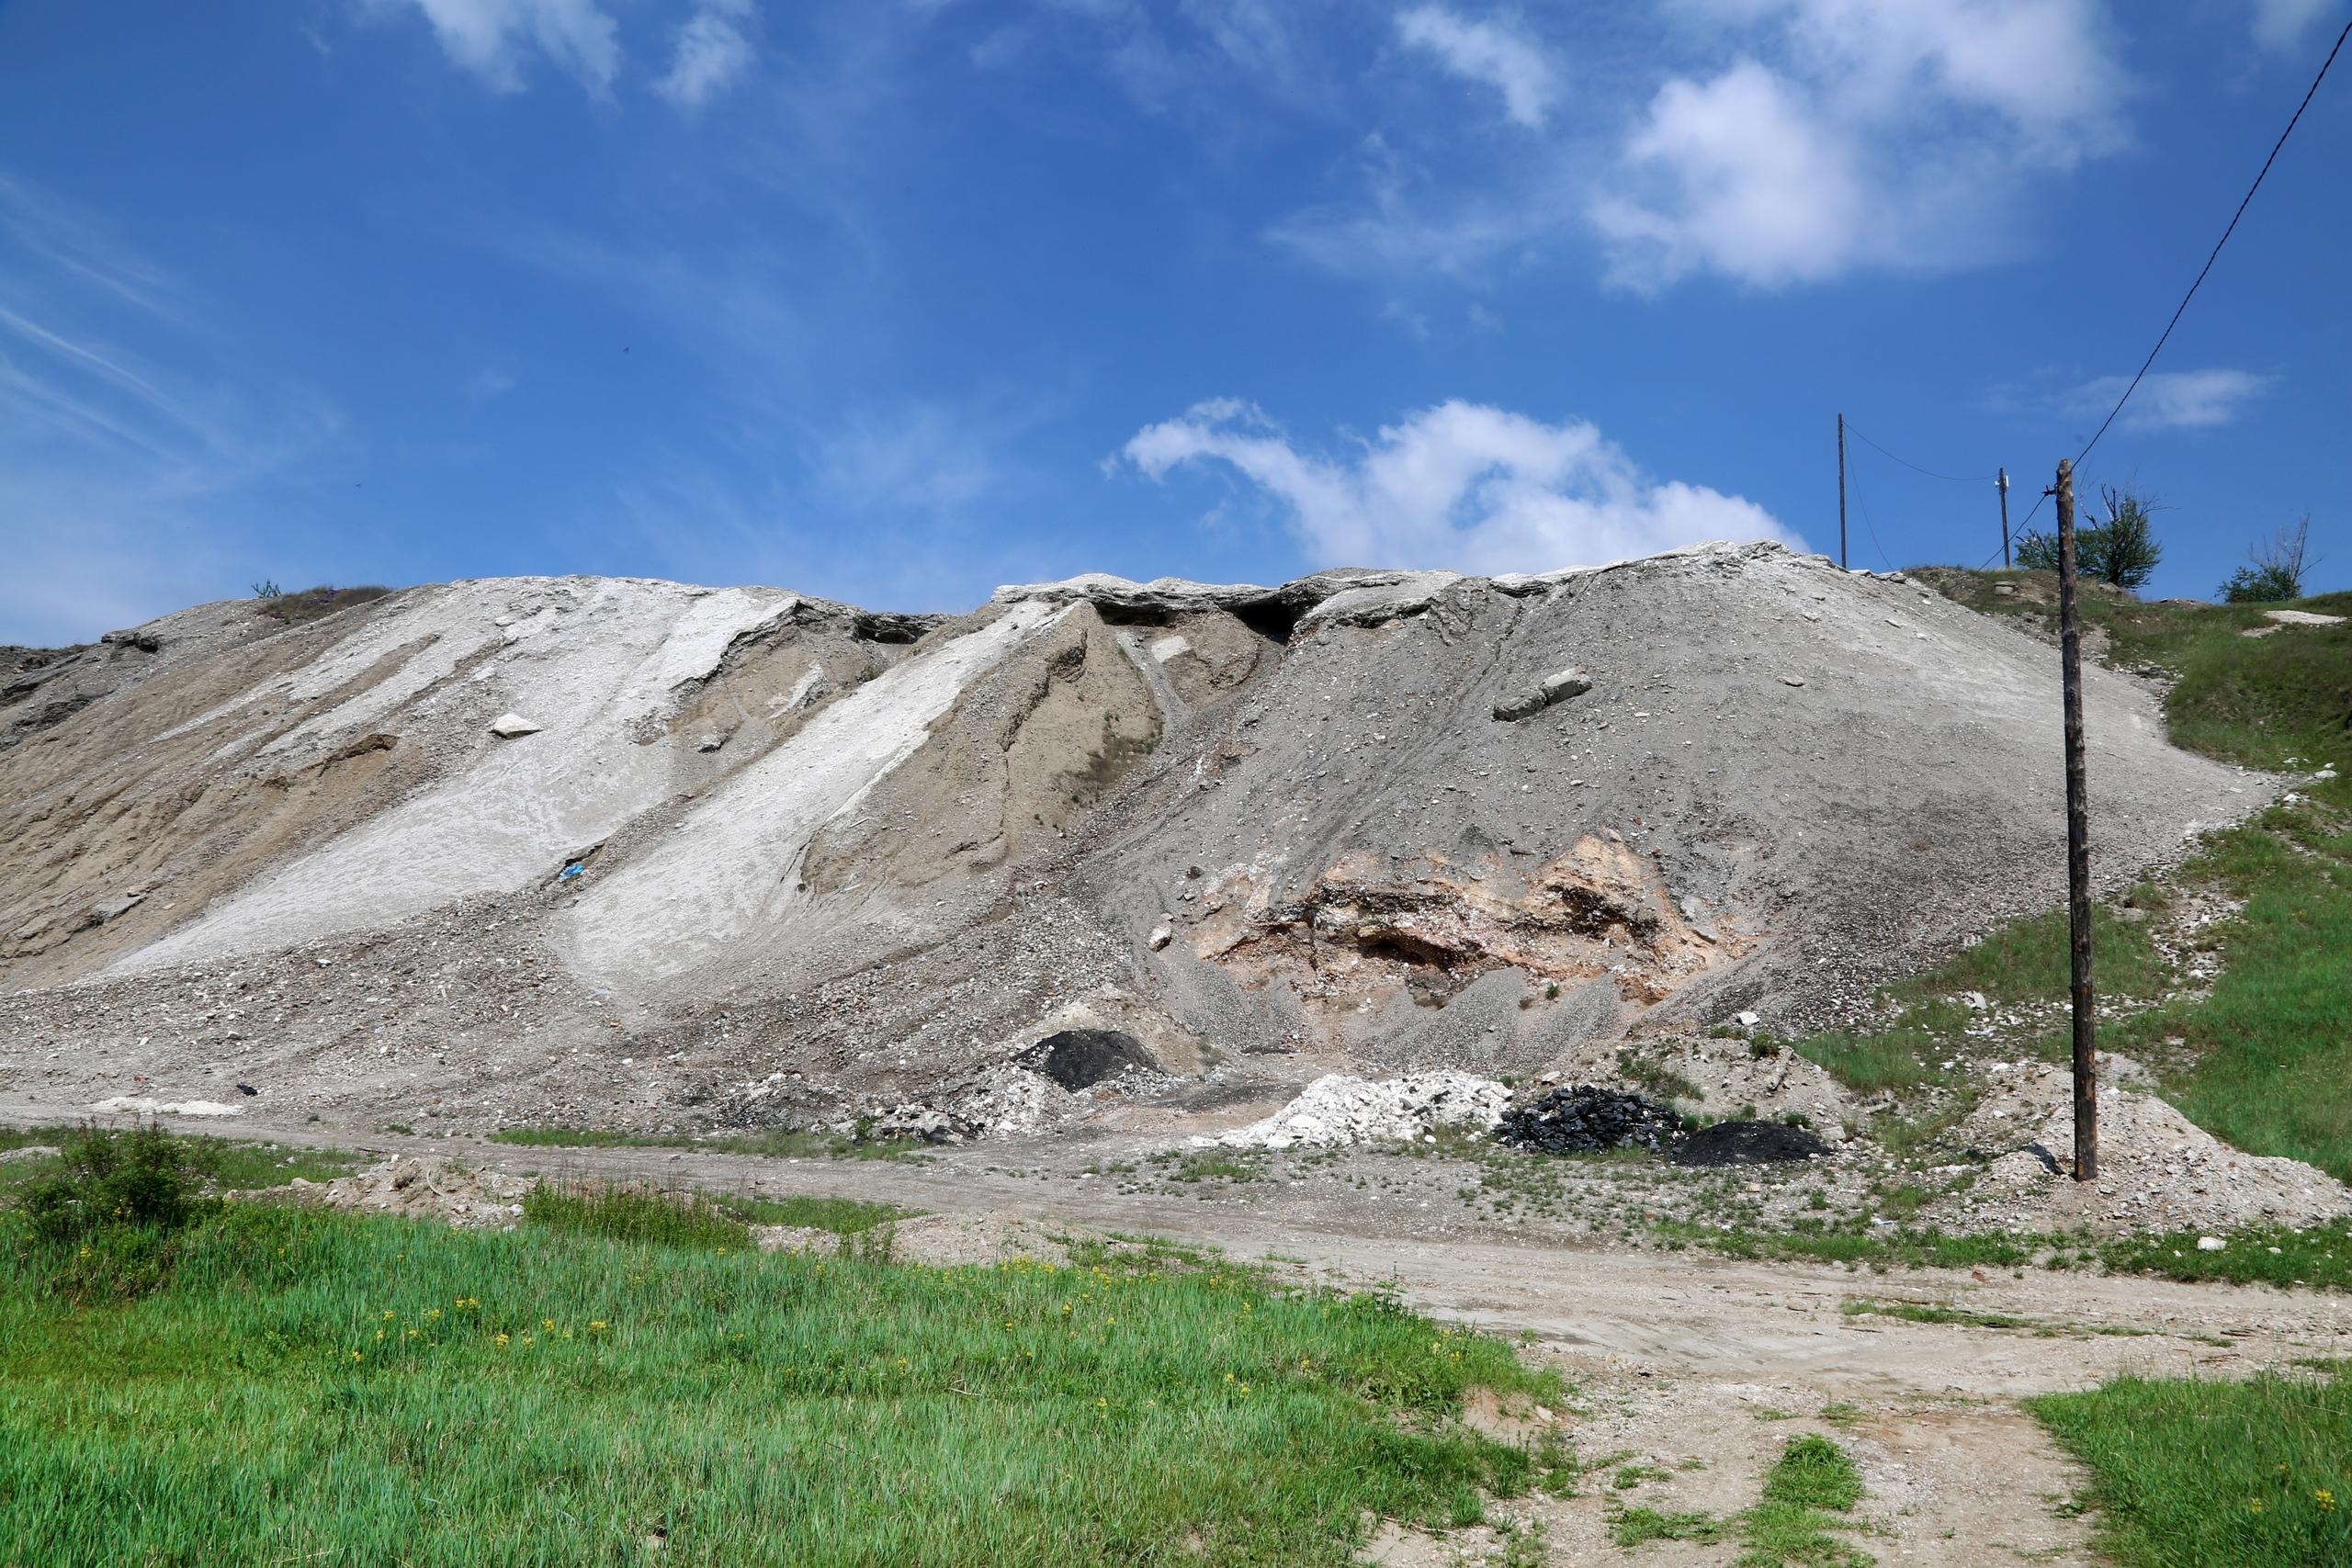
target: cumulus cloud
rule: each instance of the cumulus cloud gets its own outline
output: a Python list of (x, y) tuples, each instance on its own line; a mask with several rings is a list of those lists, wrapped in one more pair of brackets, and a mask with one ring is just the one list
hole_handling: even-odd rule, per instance
[(1678, 79), (1666, 85), (1623, 150), (1628, 183), (1646, 186), (1645, 197), (1609, 194), (1594, 202), (1591, 220), (1612, 247), (1611, 280), (1638, 288), (1675, 280), (1703, 266), (1766, 286), (1823, 278), (1842, 271), (1855, 260), (1874, 206), (1855, 150), (1781, 78), (1751, 60), (1706, 83)]
[(447, 57), (501, 91), (521, 90), (525, 65), (533, 53), (542, 53), (595, 92), (608, 90), (621, 62), (616, 20), (594, 0), (412, 0), (432, 26)]
[(1541, 47), (1521, 30), (1500, 21), (1468, 21), (1441, 6), (1425, 5), (1399, 13), (1396, 20), (1400, 37), (1408, 45), (1432, 53), (1448, 73), (1492, 87), (1501, 95), (1507, 114), (1516, 123), (1532, 129), (1541, 128), (1560, 91), (1555, 70)]
[(2254, 0), (2254, 30), (2256, 40), (2266, 48), (2282, 51), (2297, 47), (2313, 24), (2335, 8), (2335, 0)]
[[(2153, 372), (2143, 378), (2117, 422), (2118, 430), (2146, 431), (2212, 427), (2233, 423), (2275, 383), (2275, 378), (2237, 369), (2208, 368), (2172, 372)], [(2092, 378), (2063, 391), (2056, 400), (2057, 412), (2070, 418), (2102, 420), (2130, 385), (2130, 377), (2118, 375)]]
[(746, 29), (753, 13), (752, 0), (705, 0), (678, 29), (671, 69), (656, 85), (656, 90), (684, 110), (697, 110), (738, 79), (752, 64), (755, 51)]
[(1675, 75), (1662, 85), (1623, 137), (1614, 175), (1593, 195), (1589, 212), (1607, 248), (1612, 282), (1647, 291), (1703, 270), (1762, 288), (1816, 281), (1864, 265), (1940, 265), (1973, 260), (1984, 249), (1995, 206), (2030, 174), (2067, 168), (2122, 146), (2131, 82), (2115, 57), (2098, 0), (1909, 0), (1898, 6), (1860, 0), (1683, 0), (1741, 42), (1743, 56), (1713, 75)]
[(1274, 499), (1317, 563), (1445, 568), (1486, 574), (1597, 564), (1712, 539), (1800, 541), (1760, 506), (1705, 487), (1654, 479), (1589, 422), (1572, 420), (1555, 425), (1490, 406), (1452, 400), (1412, 413), (1341, 458), (1305, 451), (1255, 406), (1223, 398), (1196, 404), (1180, 417), (1143, 428), (1122, 449), (1125, 459), (1155, 479), (1185, 464), (1225, 464)]

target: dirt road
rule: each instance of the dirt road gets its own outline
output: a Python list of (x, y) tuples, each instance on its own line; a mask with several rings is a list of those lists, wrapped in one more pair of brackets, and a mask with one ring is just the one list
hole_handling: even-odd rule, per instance
[[(1311, 1280), (1387, 1288), (1428, 1314), (1511, 1336), (1533, 1357), (1559, 1363), (1578, 1393), (1567, 1430), (1581, 1457), (1611, 1460), (1569, 1498), (1508, 1504), (1506, 1514), (1544, 1521), (1555, 1562), (1730, 1563), (1737, 1546), (1669, 1541), (1621, 1550), (1607, 1543), (1606, 1520), (1621, 1506), (1732, 1514), (1752, 1502), (1782, 1441), (1804, 1430), (1828, 1433), (1853, 1453), (1869, 1490), (1860, 1545), (1884, 1563), (2091, 1562), (2088, 1523), (2065, 1505), (2082, 1479), (2017, 1404), (2024, 1395), (2081, 1388), (2125, 1372), (2229, 1377), (2301, 1358), (2352, 1353), (2352, 1299), (2335, 1295), (2047, 1272), (1871, 1271), (1734, 1262), (1693, 1253), (1433, 1238), (1411, 1213), (1294, 1214), (1271, 1189), (1264, 1202), (1115, 1192), (1067, 1152), (1036, 1162), (1008, 1159), (1003, 1147), (960, 1150), (916, 1162), (771, 1159), (654, 1148), (537, 1149), (452, 1139), (338, 1138), (315, 1128), (237, 1125), (236, 1135), (447, 1156), (470, 1165), (557, 1177), (595, 1175), (760, 1195), (832, 1194), (935, 1212), (993, 1212), (1209, 1246)], [(1477, 1530), (1444, 1540), (1394, 1540), (1384, 1561), (1431, 1564), (1475, 1558), (1486, 1536)], [(1908, 1303), (2029, 1321), (2022, 1329), (1917, 1322), (1895, 1314)], [(33, 1120), (34, 1107), (0, 1097), (0, 1122)]]

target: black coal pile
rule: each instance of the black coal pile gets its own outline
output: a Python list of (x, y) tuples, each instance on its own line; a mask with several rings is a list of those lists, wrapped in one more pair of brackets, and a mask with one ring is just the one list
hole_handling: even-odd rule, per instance
[(1833, 1154), (1832, 1146), (1808, 1131), (1781, 1122), (1727, 1121), (1703, 1127), (1683, 1137), (1671, 1153), (1675, 1165), (1703, 1167), (1740, 1166), (1798, 1161)]
[(1098, 1029), (1063, 1030), (1040, 1041), (1024, 1057), (1024, 1064), (1073, 1093), (1130, 1072), (1159, 1073), (1160, 1066), (1140, 1042), (1122, 1032)]
[(1558, 1154), (1598, 1152), (1634, 1145), (1657, 1150), (1675, 1134), (1680, 1120), (1669, 1107), (1641, 1095), (1587, 1085), (1552, 1090), (1532, 1103), (1506, 1111), (1496, 1130), (1496, 1137), (1506, 1144), (1540, 1152)]

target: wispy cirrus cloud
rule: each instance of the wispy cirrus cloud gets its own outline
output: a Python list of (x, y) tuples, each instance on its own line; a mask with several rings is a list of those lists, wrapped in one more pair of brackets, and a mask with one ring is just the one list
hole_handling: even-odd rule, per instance
[(2300, 46), (2315, 24), (2338, 9), (2338, 0), (2253, 0), (2253, 26), (2256, 40), (2267, 49), (2284, 51)]
[(1442, 6), (1422, 5), (1397, 14), (1398, 36), (1409, 46), (1430, 53), (1452, 75), (1491, 87), (1499, 94), (1510, 119), (1530, 129), (1541, 129), (1560, 91), (1557, 70), (1542, 45), (1514, 23), (1500, 19), (1467, 19)]
[(750, 31), (756, 14), (752, 0), (704, 0), (677, 31), (670, 70), (656, 85), (656, 91), (683, 110), (699, 110), (730, 86), (753, 66), (756, 52)]
[(333, 406), (296, 387), (255, 396), (221, 373), (222, 356), (234, 352), (198, 325), (195, 296), (169, 272), (82, 213), (28, 183), (0, 173), (0, 515), (9, 519), (11, 571), (0, 574), (0, 641), (76, 641), (218, 591), (221, 552), (241, 536), (240, 500), (294, 473), (340, 439), (344, 423)]
[(1454, 400), (1415, 412), (1338, 457), (1304, 449), (1254, 405), (1232, 398), (1197, 403), (1182, 416), (1141, 429), (1122, 449), (1123, 459), (1156, 480), (1182, 466), (1208, 464), (1226, 466), (1273, 500), (1316, 564), (1446, 568), (1474, 572), (1534, 571), (1626, 558), (1710, 539), (1801, 541), (1761, 507), (1709, 488), (1652, 478), (1589, 421), (1569, 420), (1555, 424), (1489, 406)]
[(599, 94), (611, 88), (622, 62), (617, 21), (597, 0), (369, 0), (377, 9), (403, 9), (412, 5), (428, 22), (449, 60), (501, 92), (521, 91), (533, 61), (542, 58)]
[[(2276, 385), (2276, 377), (2232, 368), (2203, 368), (2191, 370), (2150, 372), (2141, 382), (2116, 422), (2118, 430), (2142, 432), (2216, 427), (2234, 423)], [(2095, 378), (2059, 390), (2051, 400), (2054, 411), (2066, 417), (2088, 421), (2103, 420), (2132, 383), (2128, 376), (2115, 375)]]

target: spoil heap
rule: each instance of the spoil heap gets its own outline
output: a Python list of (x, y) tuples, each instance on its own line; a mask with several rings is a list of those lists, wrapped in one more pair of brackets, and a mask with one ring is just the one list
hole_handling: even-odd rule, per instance
[[(1914, 585), (1769, 547), (1717, 547), (1538, 577), (1333, 571), (1272, 589), (1090, 578), (1014, 589), (956, 619), (879, 615), (772, 588), (696, 589), (639, 580), (517, 578), (418, 588), (287, 626), (245, 605), (210, 605), (123, 634), (1, 706), (0, 1052), (17, 1089), (73, 1111), (123, 1092), (331, 1119), (701, 1126), (725, 1115), (808, 1125), (925, 1101), (1076, 1029), (1116, 1030), (1170, 1077), (1257, 1080), (1316, 1070), (1536, 1072), (1592, 1043), (1691, 1035), (1747, 1009), (1783, 1032), (2012, 915), (2058, 902), (2062, 866), (2030, 848), (2060, 835), (2054, 663), (2039, 644)], [(2151, 694), (2125, 676), (2086, 675), (2100, 874), (2124, 880), (2266, 797), (2262, 780), (2169, 748)]]

